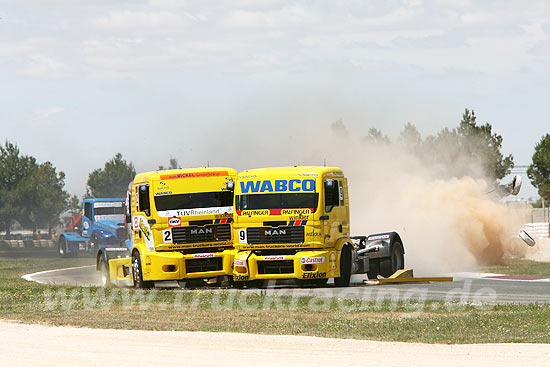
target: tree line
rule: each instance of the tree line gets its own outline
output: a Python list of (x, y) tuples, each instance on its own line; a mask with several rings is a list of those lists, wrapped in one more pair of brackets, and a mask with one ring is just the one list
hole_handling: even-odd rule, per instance
[[(52, 228), (60, 222), (60, 216), (67, 211), (73, 215), (81, 209), (81, 202), (78, 197), (69, 195), (65, 189), (65, 173), (57, 170), (51, 162), (38, 163), (36, 158), (21, 153), (16, 144), (7, 141), (0, 148), (0, 231), (9, 232), (16, 221), (25, 229)], [(458, 126), (452, 129), (445, 128), (435, 135), (423, 138), (415, 126), (410, 123), (406, 124), (394, 143), (403, 145), (410, 153), (419, 157), (427, 164), (452, 165), (454, 176), (471, 176), (482, 175), (496, 181), (509, 174), (514, 165), (513, 155), (502, 155), (502, 136), (494, 132), (491, 123), (478, 124), (474, 111), (466, 109)], [(128, 184), (136, 174), (133, 163), (125, 160), (119, 152), (114, 157), (105, 163), (104, 167), (93, 170), (88, 176), (85, 197), (124, 197)], [(550, 134), (546, 134), (535, 146), (532, 162), (527, 171), (530, 181), (538, 190), (540, 196), (546, 200), (550, 199)], [(366, 143), (375, 144), (392, 144), (391, 140), (378, 129), (371, 128), (362, 140)], [(180, 168), (176, 159), (171, 157), (167, 166), (159, 165), (158, 170)], [(476, 162), (477, 170), (472, 168), (469, 162)], [(339, 128), (338, 123), (332, 128)]]

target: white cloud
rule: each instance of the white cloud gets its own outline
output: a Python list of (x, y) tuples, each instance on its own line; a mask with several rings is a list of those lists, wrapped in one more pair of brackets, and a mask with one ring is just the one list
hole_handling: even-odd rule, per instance
[(254, 11), (241, 9), (232, 11), (224, 20), (223, 22), (226, 26), (238, 28), (254, 28), (277, 27), (300, 26), (313, 23), (316, 21), (316, 16), (301, 5), (294, 5), (273, 10)]
[(128, 28), (151, 27), (179, 27), (185, 24), (183, 16), (165, 11), (158, 11), (154, 12), (148, 11), (132, 11), (122, 10), (120, 11), (112, 11), (105, 15), (92, 20), (92, 24), (101, 28)]
[(65, 74), (66, 69), (65, 64), (57, 60), (47, 56), (40, 54), (32, 55), (27, 57), (27, 61), (22, 68), (18, 69), (20, 73), (33, 76), (46, 77), (57, 77)]

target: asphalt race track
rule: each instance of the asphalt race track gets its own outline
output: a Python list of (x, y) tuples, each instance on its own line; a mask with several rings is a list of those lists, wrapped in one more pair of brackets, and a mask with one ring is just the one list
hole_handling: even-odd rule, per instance
[[(300, 288), (287, 284), (270, 284), (267, 289), (246, 289), (237, 291), (284, 295), (309, 295), (319, 297), (337, 297), (343, 299), (359, 299), (376, 301), (385, 300), (408, 300), (412, 299), (423, 300), (454, 301), (476, 303), (550, 303), (550, 279), (534, 280), (502, 279), (486, 279), (487, 275), (474, 273), (458, 273), (453, 275), (455, 279), (453, 282), (415, 283), (375, 285), (367, 285), (363, 283), (364, 276), (353, 276), (351, 286), (346, 288), (334, 288), (330, 282), (325, 288)], [(44, 284), (79, 286), (99, 286), (101, 281), (94, 265), (80, 267), (52, 270), (25, 275), (24, 279)]]

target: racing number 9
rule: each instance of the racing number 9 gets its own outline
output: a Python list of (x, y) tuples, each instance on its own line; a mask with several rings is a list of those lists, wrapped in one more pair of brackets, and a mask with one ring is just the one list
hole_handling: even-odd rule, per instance
[(239, 239), (239, 243), (244, 244), (248, 243), (247, 242), (246, 230), (244, 229), (240, 229), (238, 233)]

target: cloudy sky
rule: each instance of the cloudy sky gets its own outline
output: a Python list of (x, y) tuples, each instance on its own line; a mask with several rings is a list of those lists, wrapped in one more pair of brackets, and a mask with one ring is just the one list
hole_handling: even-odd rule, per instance
[[(529, 164), (534, 144), (549, 131), (550, 33), (550, 4), (546, 1), (326, 1), (236, 0), (230, 1), (186, 0), (115, 1), (44, 0), (0, 1), (0, 138), (16, 142), (23, 152), (51, 162), (66, 173), (67, 189), (74, 194), (84, 194), (87, 174), (120, 151), (140, 171), (154, 169), (173, 156), (184, 166), (229, 165), (238, 169), (280, 163), (274, 158), (289, 140), (300, 141), (312, 130), (323, 129), (341, 118), (351, 132), (359, 137), (375, 126), (394, 138), (409, 120), (425, 135), (457, 125), (465, 107), (475, 109), (479, 122), (489, 122), (504, 139), (503, 152), (514, 154), (516, 164)], [(254, 145), (255, 136), (270, 137), (274, 144)], [(530, 197), (535, 191), (528, 188), (523, 194)], [(262, 149), (265, 154), (257, 156), (255, 149)], [(297, 156), (295, 163), (322, 163), (301, 161)]]

